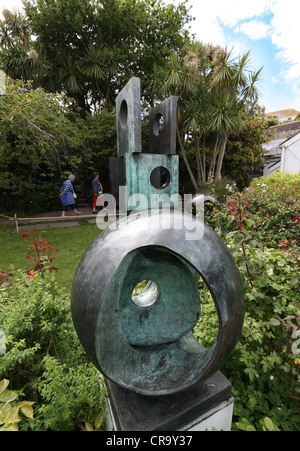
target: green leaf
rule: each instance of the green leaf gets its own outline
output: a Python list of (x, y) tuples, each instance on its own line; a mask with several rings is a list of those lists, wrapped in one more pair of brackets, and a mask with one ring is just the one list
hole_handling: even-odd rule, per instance
[(33, 418), (33, 410), (32, 406), (34, 403), (35, 402), (23, 401), (17, 404), (17, 405), (24, 415), (28, 418), (34, 419)]
[(85, 425), (86, 431), (94, 431), (93, 427), (92, 426), (89, 422), (85, 422)]
[(278, 320), (279, 319), (273, 318), (269, 321), (269, 325), (270, 324), (274, 326), (278, 326), (282, 323)]
[(231, 231), (233, 232), (229, 232), (226, 236), (226, 239), (228, 239), (232, 237), (238, 233), (237, 231)]
[(15, 423), (13, 424), (8, 424), (2, 427), (0, 427), (0, 431), (19, 431), (18, 425)]
[(8, 390), (4, 392), (0, 395), (0, 402), (5, 403), (13, 401), (16, 399), (17, 399), (18, 395), (17, 393), (13, 391)]
[(7, 387), (9, 385), (10, 381), (6, 379), (2, 379), (4, 380), (0, 381), (0, 394), (3, 393), (3, 392)]
[(105, 418), (105, 412), (103, 411), (104, 412), (100, 412), (97, 416), (95, 420), (95, 428), (98, 429), (100, 428), (104, 418)]
[(264, 419), (264, 423), (268, 431), (278, 431), (278, 429), (276, 425), (274, 425), (274, 424), (270, 418), (269, 417), (265, 417)]

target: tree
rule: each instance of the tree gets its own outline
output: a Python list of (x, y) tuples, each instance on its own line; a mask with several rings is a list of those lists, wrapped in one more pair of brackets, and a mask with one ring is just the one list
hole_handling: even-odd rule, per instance
[(229, 139), (227, 145), (227, 151), (224, 159), (225, 171), (230, 174), (232, 178), (236, 181), (241, 190), (250, 184), (251, 178), (251, 174), (260, 172), (262, 163), (264, 162), (265, 151), (262, 144), (269, 142), (272, 133), (267, 130), (268, 126), (264, 113), (264, 108), (257, 105), (251, 110), (246, 108), (243, 114), (244, 127), (242, 132), (232, 134)]
[(0, 110), (1, 114), (0, 125), (0, 190), (20, 196), (32, 177), (43, 178), (60, 177), (66, 169), (74, 169), (78, 163), (78, 159), (74, 154), (79, 145), (77, 130), (74, 124), (69, 118), (70, 112), (67, 106), (67, 99), (62, 95), (47, 94), (42, 88), (33, 89), (32, 84), (9, 80), (5, 95), (0, 96)]
[[(132, 76), (140, 77), (144, 88), (155, 61), (161, 65), (172, 49), (179, 49), (188, 37), (188, 31), (184, 28), (190, 19), (184, 2), (178, 6), (167, 5), (157, 0), (96, 0), (92, 3), (88, 0), (24, 0), (26, 15), (31, 29), (35, 37), (35, 50), (47, 61), (49, 68), (41, 81), (41, 86), (50, 91), (66, 92), (70, 96), (75, 98), (77, 105), (87, 111), (99, 111), (104, 108), (111, 108), (114, 104), (116, 94)], [(145, 91), (146, 98), (149, 93)]]
[[(180, 53), (173, 52), (169, 60), (164, 66), (155, 68), (151, 85), (154, 93), (158, 96), (178, 95), (178, 120), (177, 135), (181, 151), (194, 188), (197, 191), (197, 181), (206, 182), (209, 178), (220, 179), (226, 147), (229, 136), (242, 130), (243, 126), (242, 114), (246, 103), (250, 98), (253, 106), (257, 101), (257, 94), (256, 86), (261, 70), (254, 72), (248, 71), (247, 66), (249, 58), (248, 52), (237, 60), (230, 60), (231, 51), (197, 42), (193, 42), (182, 49)], [(192, 149), (196, 158), (197, 178), (195, 177), (186, 153)]]
[(12, 12), (5, 8), (2, 12), (4, 19), (0, 24), (1, 51), (0, 54), (0, 68), (11, 78), (23, 80), (23, 81), (32, 80), (35, 87), (39, 86), (39, 77), (48, 69), (47, 64), (34, 49), (34, 45), (31, 39), (31, 30), (24, 16), (17, 12)]

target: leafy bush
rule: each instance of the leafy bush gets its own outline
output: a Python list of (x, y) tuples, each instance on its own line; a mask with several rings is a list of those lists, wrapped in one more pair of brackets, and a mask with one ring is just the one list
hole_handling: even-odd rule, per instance
[(222, 236), (231, 231), (239, 231), (246, 234), (246, 229), (250, 230), (252, 239), (257, 239), (260, 241), (268, 242), (268, 246), (278, 245), (282, 242), (288, 242), (288, 247), (296, 244), (299, 239), (300, 203), (300, 175), (276, 173), (271, 176), (255, 179), (250, 186), (241, 193), (236, 193), (232, 196), (227, 196), (221, 206), (216, 210), (215, 214), (211, 219), (211, 225), (218, 230), (222, 230)]
[(79, 342), (72, 323), (69, 296), (56, 284), (52, 274), (46, 270), (42, 277), (38, 274), (31, 278), (26, 274), (19, 272), (10, 279), (10, 287), (0, 288), (0, 329), (5, 333), (6, 345), (6, 353), (0, 356), (0, 379), (5, 378), (10, 379), (14, 391), (19, 391), (28, 400), (35, 403), (35, 417), (29, 421), (24, 420), (21, 425), (22, 430), (30, 429), (39, 431), (48, 430), (58, 431), (75, 430), (84, 426), (85, 422), (91, 423), (103, 409), (104, 393), (100, 388), (100, 382), (98, 373), (93, 365), (87, 359), (86, 355)]
[[(233, 394), (235, 399), (234, 418), (238, 428), (248, 430), (269, 430), (266, 423), (282, 430), (298, 430), (300, 425), (297, 402), (299, 398), (299, 368), (300, 308), (299, 225), (299, 210), (300, 178), (296, 175), (275, 173), (275, 175), (253, 181), (248, 189), (241, 193), (236, 193), (227, 197), (225, 202), (216, 206), (214, 213), (206, 218), (227, 244), (238, 266), (244, 282), (246, 306), (246, 315), (241, 338), (230, 358), (224, 366), (223, 372), (233, 384)], [(204, 303), (210, 303), (209, 294), (201, 297)], [(264, 420), (267, 416), (271, 422)], [(208, 334), (213, 332), (206, 330)]]
[[(298, 412), (299, 390), (300, 288), (299, 245), (299, 215), (300, 179), (299, 175), (275, 173), (272, 177), (262, 178), (253, 181), (249, 188), (240, 193), (236, 192), (226, 196), (221, 203), (216, 206), (212, 215), (206, 217), (206, 221), (217, 231), (231, 251), (244, 281), (246, 308), (245, 322), (240, 340), (235, 349), (223, 368), (224, 373), (232, 383), (235, 401), (234, 410), (234, 420), (238, 429), (249, 430), (298, 430), (300, 423)], [(197, 325), (194, 333), (197, 338), (203, 340), (205, 335), (215, 338), (217, 315), (212, 306), (212, 301), (207, 289), (200, 285), (204, 309), (204, 319)], [(206, 338), (207, 345), (211, 345), (213, 340)]]
[(35, 403), (26, 401), (21, 401), (15, 404), (14, 401), (18, 398), (18, 394), (15, 392), (7, 389), (10, 382), (6, 379), (3, 379), (0, 383), (0, 431), (18, 431), (19, 429), (18, 422), (19, 424), (22, 418), (19, 415), (20, 411), (28, 418), (33, 418), (33, 410), (32, 405)]

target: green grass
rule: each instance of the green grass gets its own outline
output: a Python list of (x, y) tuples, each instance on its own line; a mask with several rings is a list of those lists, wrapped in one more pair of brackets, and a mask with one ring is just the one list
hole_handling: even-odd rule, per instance
[[(99, 235), (100, 231), (95, 224), (84, 224), (79, 226), (71, 227), (47, 229), (35, 232), (38, 238), (43, 238), (49, 242), (52, 248), (59, 249), (52, 256), (56, 258), (52, 265), (60, 269), (54, 273), (58, 284), (69, 292), (71, 291), (73, 278), (77, 267), (84, 253), (95, 238)], [(12, 272), (20, 269), (25, 270), (30, 268), (31, 260), (25, 259), (29, 249), (28, 245), (31, 240), (22, 238), (20, 234), (11, 233), (15, 230), (14, 226), (0, 226), (0, 268), (5, 272)]]

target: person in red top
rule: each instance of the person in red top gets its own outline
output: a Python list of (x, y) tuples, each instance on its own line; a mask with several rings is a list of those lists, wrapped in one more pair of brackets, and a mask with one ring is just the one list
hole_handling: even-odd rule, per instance
[[(93, 192), (93, 214), (95, 214), (97, 213), (96, 209), (96, 205), (98, 196), (102, 194), (103, 190), (103, 188), (100, 182), (99, 177), (99, 173), (95, 172), (94, 173), (94, 178), (92, 182)], [(101, 203), (103, 209), (104, 207), (104, 203), (102, 199), (100, 197), (100, 201)]]

